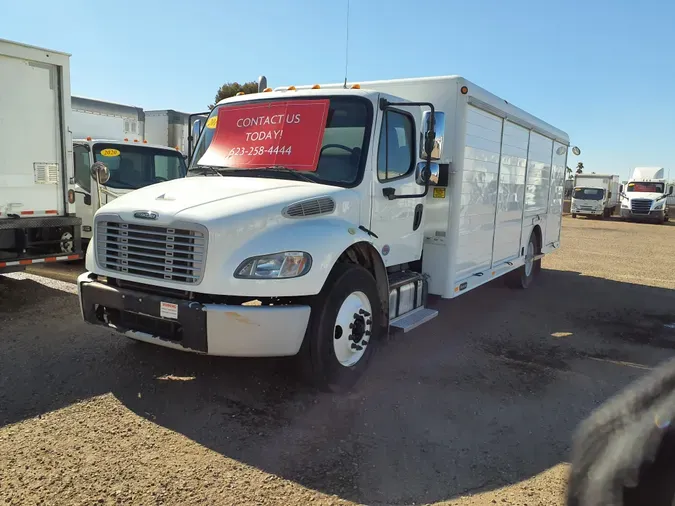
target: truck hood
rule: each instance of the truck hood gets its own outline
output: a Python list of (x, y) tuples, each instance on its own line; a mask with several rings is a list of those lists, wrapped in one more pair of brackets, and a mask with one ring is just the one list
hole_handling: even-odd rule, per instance
[[(205, 223), (216, 219), (288, 204), (311, 197), (342, 194), (338, 201), (347, 199), (353, 203), (355, 199), (348, 198), (353, 191), (338, 187), (306, 182), (268, 178), (238, 177), (228, 176), (224, 177), (193, 177), (178, 179), (149, 186), (133, 191), (113, 200), (100, 209), (99, 213), (116, 214), (126, 221), (134, 221), (151, 225), (167, 225), (177, 219), (194, 221)], [(139, 211), (148, 211), (158, 215), (152, 220), (140, 220), (133, 215)]]

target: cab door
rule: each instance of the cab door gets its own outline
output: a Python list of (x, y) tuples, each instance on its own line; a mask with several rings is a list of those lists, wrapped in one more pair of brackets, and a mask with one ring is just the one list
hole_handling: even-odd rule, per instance
[[(378, 237), (373, 237), (374, 244), (381, 253), (386, 267), (420, 259), (422, 247), (425, 198), (403, 198), (390, 200), (385, 194), (393, 191), (395, 196), (422, 194), (425, 188), (415, 182), (415, 168), (418, 162), (419, 142), (419, 126), (421, 122), (420, 107), (391, 107), (378, 113), (374, 138), (379, 140), (374, 147), (371, 222), (370, 231)], [(382, 94), (379, 98), (384, 98), (392, 102), (401, 102), (397, 98)]]
[(94, 209), (92, 205), (91, 192), (91, 187), (92, 179), (90, 173), (91, 160), (89, 146), (85, 144), (75, 144), (73, 147), (74, 160), (75, 200), (75, 209), (77, 217), (81, 218), (82, 222), (81, 229), (81, 236), (83, 240), (89, 240), (92, 236), (92, 232)]

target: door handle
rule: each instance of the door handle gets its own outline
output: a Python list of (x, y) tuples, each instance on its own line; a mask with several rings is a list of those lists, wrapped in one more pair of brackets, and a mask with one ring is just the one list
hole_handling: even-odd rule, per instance
[(423, 204), (417, 204), (415, 208), (414, 212), (413, 231), (416, 231), (419, 227), (421, 223), (422, 219), (423, 211)]

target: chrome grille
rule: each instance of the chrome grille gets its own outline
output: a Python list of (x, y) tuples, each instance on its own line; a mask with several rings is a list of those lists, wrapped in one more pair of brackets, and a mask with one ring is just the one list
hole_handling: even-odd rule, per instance
[(652, 204), (652, 200), (648, 199), (633, 199), (631, 202), (631, 211), (636, 214), (649, 214)]
[(329, 197), (322, 197), (318, 198), (314, 198), (294, 203), (284, 209), (283, 213), (286, 217), (293, 218), (313, 216), (332, 213), (335, 209), (335, 201)]
[(107, 269), (146, 278), (166, 280), (180, 283), (195, 284), (201, 280), (205, 264), (206, 242), (205, 231), (151, 226), (105, 220), (97, 221), (96, 237), (97, 259), (100, 266)]

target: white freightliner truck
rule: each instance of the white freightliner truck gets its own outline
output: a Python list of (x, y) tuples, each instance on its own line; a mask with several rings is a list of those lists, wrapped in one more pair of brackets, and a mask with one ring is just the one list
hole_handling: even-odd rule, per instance
[(57, 52), (0, 39), (0, 274), (25, 269), (27, 264), (73, 260), (81, 257), (79, 236), (80, 220), (71, 213), (67, 201), (68, 176), (72, 171), (72, 148), (70, 132), (70, 91), (69, 54)]
[[(86, 137), (88, 138), (73, 140), (74, 172), (69, 192), (69, 201), (75, 204), (76, 213), (81, 220), (81, 239), (86, 246), (92, 236), (94, 214), (102, 206), (120, 196), (149, 185), (185, 177), (187, 170), (184, 157), (178, 150), (164, 146), (121, 140)], [(96, 185), (91, 172), (91, 167), (97, 162), (105, 163), (109, 171), (109, 178), (104, 184)]]
[(621, 217), (628, 220), (645, 221), (653, 221), (657, 223), (666, 223), (669, 219), (669, 212), (667, 200), (673, 191), (672, 185), (668, 185), (665, 179), (665, 169), (660, 167), (635, 167), (631, 180), (624, 186), (621, 196)]
[(620, 185), (618, 175), (604, 174), (577, 174), (575, 177), (571, 203), (571, 212), (573, 219), (579, 215), (584, 216), (591, 216), (603, 218), (608, 218), (614, 214), (619, 203)]
[[(118, 196), (148, 185), (184, 177), (187, 171), (183, 155), (175, 148), (159, 143), (153, 146), (145, 137), (148, 119), (142, 108), (81, 97), (72, 97), (72, 121), (74, 164), (74, 174), (70, 181), (69, 201), (75, 205), (76, 214), (82, 220), (81, 235), (84, 246), (91, 239), (94, 214), (100, 207)], [(109, 170), (109, 180), (97, 190), (92, 179), (91, 166), (98, 161), (105, 162)]]
[[(110, 327), (134, 339), (198, 353), (231, 356), (297, 356), (304, 371), (320, 387), (335, 390), (350, 387), (365, 369), (379, 340), (391, 329), (410, 330), (436, 316), (438, 311), (426, 307), (427, 293), (451, 299), (503, 275), (514, 286), (527, 288), (539, 270), (542, 256), (559, 248), (568, 135), (458, 76), (369, 82), (351, 86), (329, 85), (285, 88), (225, 99), (214, 108), (199, 138), (186, 179), (146, 187), (117, 199), (97, 212), (87, 259), (87, 272), (78, 278), (82, 315), (88, 323)], [(107, 169), (99, 164), (93, 171), (105, 181)]]

